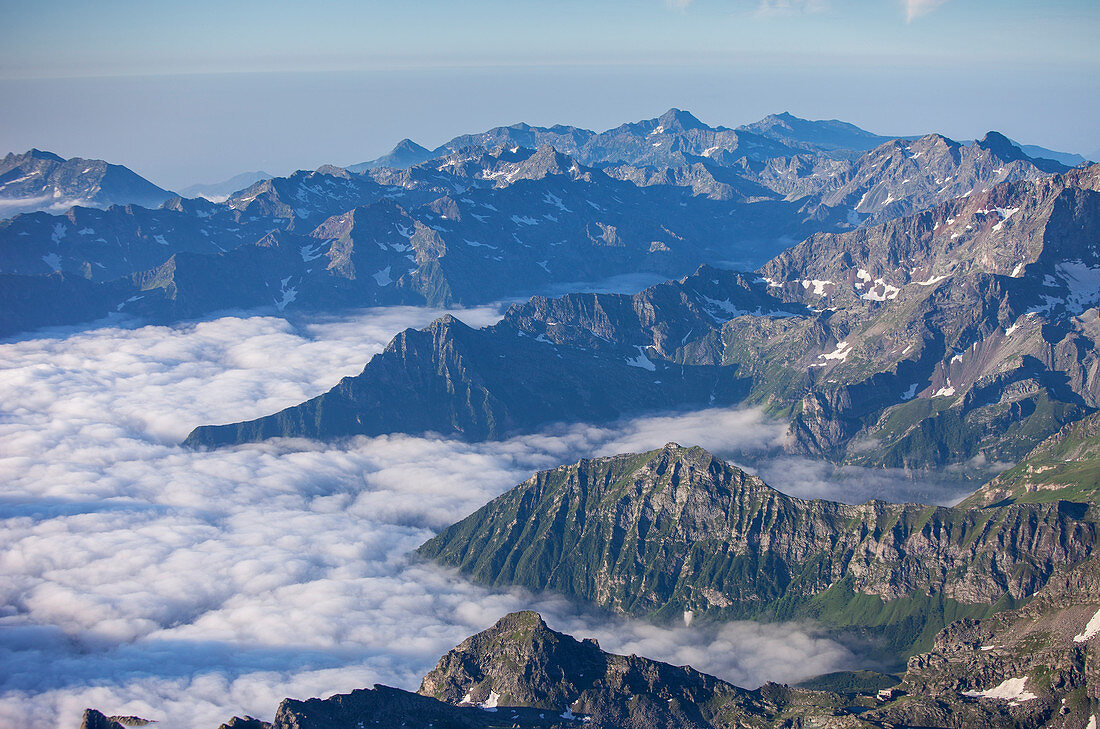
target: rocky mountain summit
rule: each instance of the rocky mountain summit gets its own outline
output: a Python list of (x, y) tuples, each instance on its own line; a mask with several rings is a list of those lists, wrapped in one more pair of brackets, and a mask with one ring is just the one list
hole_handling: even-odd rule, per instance
[(421, 556), (455, 568), (478, 583), (554, 591), (625, 614), (661, 620), (698, 619), (784, 619), (812, 617), (831, 627), (861, 629), (888, 639), (888, 650), (904, 654), (924, 645), (954, 616), (981, 616), (1027, 600), (1060, 569), (1081, 562), (1092, 553), (1098, 531), (1087, 506), (1063, 502), (980, 511), (874, 501), (856, 506), (791, 498), (703, 450), (670, 444), (659, 450), (582, 461), (540, 473), (440, 533), (417, 551)]
[(173, 193), (159, 187), (125, 167), (108, 163), (102, 160), (77, 158), (65, 159), (53, 153), (36, 149), (21, 154), (9, 153), (0, 161), (0, 217), (9, 217), (21, 213), (39, 210), (47, 210), (60, 213), (74, 206), (105, 208), (111, 205), (138, 205), (153, 208), (174, 197)]

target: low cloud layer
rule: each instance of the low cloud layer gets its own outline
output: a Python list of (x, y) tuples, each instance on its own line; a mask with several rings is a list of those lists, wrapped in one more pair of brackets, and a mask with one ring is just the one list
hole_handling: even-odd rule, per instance
[[(413, 689), (442, 653), (511, 610), (538, 608), (554, 628), (599, 638), (604, 648), (687, 664), (750, 687), (769, 679), (789, 680), (856, 664), (852, 653), (805, 625), (738, 625), (666, 628), (583, 613), (559, 598), (486, 590), (408, 556), (415, 546), (534, 472), (582, 457), (653, 448), (672, 440), (733, 454), (770, 447), (784, 430), (753, 411), (711, 410), (689, 415), (643, 418), (609, 427), (567, 426), (488, 445), (402, 436), (354, 439), (337, 445), (285, 440), (208, 452), (190, 452), (177, 444), (195, 425), (256, 417), (311, 397), (358, 370), (402, 327), (423, 325), (440, 311), (393, 308), (294, 324), (273, 317), (225, 318), (188, 326), (98, 330), (0, 344), (0, 443), (0, 605), (0, 726), (77, 726), (84, 706), (158, 719), (161, 727), (213, 728), (235, 713), (270, 718), (280, 698), (317, 696), (382, 683)], [(821, 471), (801, 480), (786, 471), (793, 490), (834, 489)], [(499, 317), (499, 307), (460, 312), (470, 324), (483, 325)]]

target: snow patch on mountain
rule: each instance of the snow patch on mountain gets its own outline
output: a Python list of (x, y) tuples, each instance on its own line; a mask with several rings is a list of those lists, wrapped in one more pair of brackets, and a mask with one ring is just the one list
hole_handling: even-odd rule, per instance
[(964, 691), (962, 695), (978, 698), (987, 698), (1005, 700), (1014, 706), (1024, 702), (1038, 698), (1038, 696), (1026, 690), (1026, 676), (1017, 678), (1007, 679), (994, 688), (983, 691)]
[(636, 367), (650, 371), (656, 371), (656, 365), (646, 356), (644, 347), (638, 346), (634, 347), (638, 350), (638, 356), (631, 358), (626, 358), (626, 363), (631, 366)]
[(1088, 641), (1100, 633), (1100, 610), (1098, 610), (1089, 621), (1083, 632), (1074, 637), (1073, 641), (1080, 643)]
[(386, 267), (372, 274), (372, 276), (380, 287), (384, 287), (392, 283), (393, 279), (391, 277), (391, 266), (386, 266)]

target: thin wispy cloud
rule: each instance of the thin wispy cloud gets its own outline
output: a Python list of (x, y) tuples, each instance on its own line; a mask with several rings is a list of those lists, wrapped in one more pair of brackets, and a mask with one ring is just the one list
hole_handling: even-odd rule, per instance
[(903, 0), (905, 8), (907, 22), (910, 22), (919, 17), (927, 14), (944, 4), (948, 0)]
[(756, 13), (763, 17), (816, 13), (824, 12), (828, 7), (828, 0), (760, 0)]

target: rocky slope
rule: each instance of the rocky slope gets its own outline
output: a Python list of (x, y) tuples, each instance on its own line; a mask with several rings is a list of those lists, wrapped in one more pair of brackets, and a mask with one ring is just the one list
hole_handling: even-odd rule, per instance
[(867, 629), (886, 640), (889, 652), (905, 653), (926, 643), (953, 616), (980, 615), (1026, 600), (1058, 570), (1089, 557), (1096, 539), (1096, 526), (1080, 505), (1013, 506), (987, 512), (876, 502), (856, 506), (791, 498), (701, 449), (668, 445), (657, 451), (588, 460), (537, 474), (421, 546), (419, 555), (454, 568), (480, 583), (552, 590), (625, 614), (668, 620), (690, 615), (697, 619), (788, 618), (813, 617), (832, 627)]
[(1034, 503), (1064, 500), (1092, 503), (1100, 503), (1100, 413), (1095, 413), (1083, 419), (1067, 425), (1034, 448), (1019, 464), (994, 478), (962, 503), (960, 507), (986, 506), (1005, 503)]
[(67, 160), (53, 153), (33, 149), (23, 154), (8, 153), (0, 162), (0, 217), (9, 217), (15, 214), (40, 210), (63, 212), (73, 206), (105, 208), (111, 205), (139, 205), (153, 209), (176, 195), (157, 186), (125, 167), (96, 159), (71, 158)]
[(910, 658), (904, 679), (885, 706), (862, 715), (869, 721), (883, 724), (957, 728), (987, 726), (1079, 729), (1095, 726), (1100, 718), (1100, 560), (1093, 558), (1052, 578), (1026, 606), (981, 620), (963, 620), (950, 625), (937, 636), (931, 652)]
[[(834, 165), (800, 176), (787, 194), (787, 199), (803, 200), (804, 209), (820, 214), (838, 209), (862, 224), (878, 223), (912, 214), (948, 200), (986, 192), (995, 185), (1004, 182), (1036, 181), (1049, 174), (1067, 172), (1067, 167), (1051, 160), (1031, 159), (1001, 134), (990, 131), (983, 139), (969, 144), (962, 144), (937, 134), (929, 134), (913, 140), (892, 140), (885, 142), (845, 165)], [(780, 185), (789, 181), (763, 176), (762, 183)]]
[(159, 209), (148, 209), (138, 206), (115, 206), (102, 210), (85, 207), (75, 207), (63, 214), (31, 213), (0, 221), (0, 270), (5, 274), (31, 276), (62, 272), (96, 282), (110, 282), (158, 265), (177, 253), (217, 254), (260, 239), (272, 229), (285, 227), (282, 221), (268, 217), (245, 217), (224, 206), (200, 199), (190, 200), (175, 198)]

